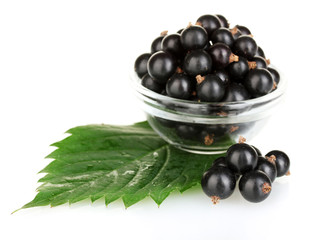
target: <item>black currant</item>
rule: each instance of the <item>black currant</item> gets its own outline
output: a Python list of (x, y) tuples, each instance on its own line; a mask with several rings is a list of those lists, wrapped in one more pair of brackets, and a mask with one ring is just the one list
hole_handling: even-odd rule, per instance
[(203, 50), (194, 50), (192, 51), (191, 51), (185, 56), (183, 66), (183, 70), (189, 75), (194, 77), (198, 75), (205, 75), (211, 72), (212, 68), (212, 60), (209, 54), (207, 53)]
[(268, 159), (261, 156), (259, 156), (258, 159), (257, 165), (255, 169), (255, 170), (259, 170), (263, 172), (270, 178), (270, 179), (272, 183), (275, 179), (277, 175), (277, 171), (275, 163), (273, 160), (269, 160), (269, 157)]
[(239, 57), (239, 61), (233, 62), (229, 64), (228, 70), (229, 74), (233, 81), (240, 82), (242, 82), (244, 78), (249, 71), (249, 67), (247, 59), (243, 57)]
[(161, 46), (163, 38), (167, 35), (167, 31), (163, 31), (160, 35), (160, 36), (153, 40), (152, 44), (151, 45), (151, 54), (155, 53), (156, 52), (161, 51)]
[(227, 164), (226, 159), (223, 155), (222, 157), (220, 157), (214, 160), (212, 166), (213, 167), (219, 167), (219, 166), (223, 167), (227, 167)]
[(201, 131), (200, 134), (200, 142), (203, 143), (208, 146), (213, 144), (216, 137), (216, 139), (225, 135), (228, 130), (226, 126), (227, 125), (219, 124), (209, 124), (205, 126), (204, 126)]
[(147, 63), (151, 55), (152, 54), (147, 53), (143, 53), (145, 54), (140, 55), (136, 60), (134, 64), (134, 69), (137, 74), (139, 78), (141, 78), (148, 72), (147, 69)]
[(271, 74), (275, 83), (278, 84), (280, 80), (280, 76), (277, 70), (273, 69), (275, 68), (268, 67), (267, 69)]
[(202, 101), (211, 102), (218, 102), (224, 97), (225, 91), (225, 86), (222, 80), (217, 76), (213, 74), (208, 74), (210, 75), (202, 76), (199, 75), (195, 78), (197, 78), (197, 94), (198, 98)]
[(194, 90), (194, 85), (192, 79), (188, 76), (184, 74), (180, 73), (176, 73), (167, 81), (166, 85), (166, 89), (167, 95), (173, 97), (173, 98), (184, 99), (188, 99), (191, 97)]
[(186, 123), (182, 123), (180, 124), (176, 124), (175, 128), (176, 130), (176, 134), (183, 139), (188, 140), (196, 140), (198, 135), (201, 130), (200, 127), (194, 124)]
[(148, 72), (150, 75), (152, 77), (157, 81), (160, 83), (166, 83), (167, 80), (173, 75), (176, 70), (177, 65), (176, 61), (172, 55), (168, 53), (161, 51), (159, 51), (155, 53), (149, 58), (147, 65)]
[(262, 155), (261, 151), (259, 149), (252, 145), (252, 147), (256, 150), (258, 157), (261, 157)]
[(242, 35), (235, 40), (233, 47), (233, 52), (238, 55), (241, 56), (246, 57), (244, 58), (250, 59), (254, 57), (257, 51), (257, 45), (255, 41), (252, 37), (244, 35)]
[(183, 28), (179, 30), (176, 32), (179, 34), (181, 34), (181, 32), (185, 29)]
[(219, 70), (215, 70), (213, 74), (217, 75), (223, 82), (225, 85), (226, 87), (229, 84), (230, 80), (230, 76), (227, 70), (225, 69), (217, 69)]
[(255, 64), (255, 68), (267, 68), (267, 63), (266, 59), (265, 59), (262, 57), (258, 56), (254, 56), (251, 60), (252, 65), (253, 63)]
[(221, 27), (229, 28), (229, 23), (227, 19), (222, 15), (218, 14), (216, 14), (216, 15), (220, 21), (221, 25)]
[(249, 71), (244, 80), (244, 85), (251, 95), (251, 96), (255, 97), (259, 97), (268, 94), (272, 89), (274, 84), (273, 79), (273, 77), (270, 72), (266, 69), (260, 68), (262, 69), (253, 69)]
[(234, 83), (231, 83), (227, 86), (224, 97), (222, 100), (224, 102), (229, 102), (242, 101), (246, 100), (250, 98), (250, 96), (248, 92), (244, 86), (240, 84), (236, 83), (232, 82)]
[(145, 87), (155, 92), (160, 93), (163, 91), (164, 87), (164, 85), (159, 83), (152, 78), (147, 72), (143, 77), (142, 80), (141, 84)]
[(170, 34), (165, 36), (162, 41), (161, 45), (161, 49), (165, 52), (168, 52), (177, 57), (182, 57), (184, 54), (184, 49), (182, 46), (180, 39), (180, 34), (176, 33), (172, 34)]
[(247, 200), (255, 203), (260, 202), (266, 199), (270, 194), (272, 188), (271, 185), (271, 181), (267, 175), (264, 172), (256, 170), (255, 171), (251, 171), (244, 174), (241, 178), (239, 182), (239, 189), (243, 197)]
[(211, 37), (212, 44), (213, 43), (223, 43), (231, 47), (233, 46), (234, 40), (233, 36), (230, 30), (226, 28), (222, 27), (214, 31)]
[(184, 49), (188, 50), (203, 49), (206, 45), (208, 42), (208, 35), (204, 28), (200, 27), (202, 26), (195, 25), (191, 25), (184, 29), (181, 33), (181, 38), (180, 36), (181, 43)]
[(266, 56), (265, 58), (265, 53), (264, 52), (260, 46), (258, 46), (257, 51), (255, 55), (256, 56), (260, 56), (264, 58), (265, 60)]
[(282, 151), (277, 150), (273, 150), (266, 154), (266, 156), (275, 161), (275, 163), (277, 171), (277, 177), (280, 177), (284, 175), (289, 175), (290, 161), (289, 156), (288, 158), (287, 154)]
[(257, 163), (258, 156), (256, 150), (251, 146), (245, 143), (237, 143), (233, 145), (227, 150), (226, 158), (228, 167), (233, 171), (238, 174), (244, 174), (244, 173), (252, 170), (256, 167)]
[(236, 184), (236, 179), (234, 173), (229, 169), (228, 168), (219, 166), (220, 167), (214, 167), (209, 169), (208, 171), (204, 173), (201, 181), (201, 185), (203, 190), (206, 195), (210, 197), (213, 203), (214, 204), (218, 204), (219, 200), (228, 198), (233, 192), (235, 188)]
[(242, 35), (251, 35), (251, 32), (247, 27), (239, 25), (234, 26), (239, 29)]
[(224, 68), (232, 62), (238, 61), (239, 58), (231, 52), (231, 50), (226, 44), (222, 43), (215, 43), (208, 49), (208, 53), (209, 53), (213, 61), (213, 65), (216, 69), (220, 69)]
[(197, 19), (196, 24), (197, 24), (203, 27), (207, 32), (210, 35), (217, 29), (221, 27), (221, 22), (217, 16), (213, 15), (203, 15)]

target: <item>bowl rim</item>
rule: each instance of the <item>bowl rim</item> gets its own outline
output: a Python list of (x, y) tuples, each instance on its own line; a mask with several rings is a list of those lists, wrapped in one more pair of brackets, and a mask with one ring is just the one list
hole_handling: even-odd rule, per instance
[(159, 101), (163, 101), (178, 105), (181, 104), (185, 105), (186, 104), (193, 107), (199, 107), (201, 106), (205, 108), (209, 107), (222, 106), (222, 107), (227, 106), (233, 107), (239, 105), (252, 105), (261, 103), (269, 101), (278, 98), (284, 94), (287, 86), (287, 80), (283, 76), (282, 72), (274, 66), (270, 64), (269, 67), (276, 69), (279, 73), (280, 77), (280, 80), (275, 90), (265, 95), (255, 98), (245, 100), (241, 101), (225, 102), (202, 102), (189, 100), (179, 99), (157, 93), (143, 86), (140, 82), (141, 80), (133, 69), (130, 72), (131, 84), (136, 91), (141, 94), (149, 98), (156, 99)]

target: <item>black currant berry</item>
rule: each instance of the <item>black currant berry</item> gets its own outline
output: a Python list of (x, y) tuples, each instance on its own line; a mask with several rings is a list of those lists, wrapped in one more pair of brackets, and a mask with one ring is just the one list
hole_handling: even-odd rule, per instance
[(143, 76), (141, 84), (145, 87), (155, 92), (160, 93), (162, 92), (165, 86), (164, 85), (159, 83), (152, 78), (152, 77), (147, 73)]
[(208, 52), (210, 55), (213, 61), (213, 66), (217, 69), (221, 69), (226, 67), (229, 63), (238, 61), (239, 58), (231, 52), (231, 50), (226, 44), (222, 43), (215, 43), (209, 48)]
[(286, 153), (283, 152), (278, 150), (273, 150), (266, 154), (266, 157), (268, 157), (273, 160), (274, 158), (277, 171), (277, 177), (280, 177), (284, 175), (289, 175), (290, 161), (290, 160)]
[(229, 74), (231, 77), (233, 81), (238, 82), (242, 82), (244, 78), (249, 71), (249, 67), (247, 59), (243, 57), (239, 57), (239, 61), (234, 62), (230, 63), (228, 68)]
[(255, 97), (259, 97), (268, 94), (273, 88), (274, 83), (273, 78), (273, 77), (270, 72), (266, 69), (260, 68), (262, 69), (253, 69), (249, 71), (244, 80), (244, 85), (251, 95), (251, 96)]
[(260, 202), (266, 199), (270, 194), (272, 188), (271, 187), (271, 181), (267, 175), (264, 172), (256, 170), (257, 171), (251, 171), (244, 174), (241, 178), (239, 182), (239, 189), (243, 197), (247, 200), (255, 203)]
[(233, 47), (233, 52), (238, 55), (244, 57), (248, 59), (250, 59), (254, 57), (257, 51), (257, 45), (255, 41), (252, 37), (244, 35), (242, 35), (235, 40)]
[(234, 26), (239, 29), (243, 36), (244, 35), (251, 35), (251, 32), (247, 27), (239, 25)]
[(221, 27), (229, 28), (229, 23), (227, 19), (222, 15), (218, 14), (216, 14), (216, 15), (220, 21), (221, 25)]
[(256, 56), (260, 56), (264, 58), (265, 60), (266, 56), (265, 58), (265, 53), (264, 52), (260, 46), (258, 46), (257, 51), (255, 55)]
[(167, 95), (173, 97), (173, 98), (184, 99), (188, 99), (191, 97), (194, 90), (194, 85), (191, 78), (188, 76), (184, 74), (180, 73), (176, 73), (167, 81), (166, 85), (166, 89)]
[(220, 167), (215, 167), (211, 168), (206, 172), (204, 174), (201, 181), (201, 185), (203, 190), (206, 195), (210, 197), (213, 203), (214, 204), (218, 204), (219, 200), (228, 198), (233, 192), (235, 188), (236, 183), (236, 179), (234, 173), (229, 169), (228, 168), (219, 166)]
[(250, 96), (248, 92), (244, 86), (240, 84), (236, 83), (233, 82), (227, 86), (224, 97), (222, 100), (222, 102), (229, 102), (242, 101), (246, 100), (250, 98)]
[(225, 86), (222, 80), (217, 76), (213, 74), (208, 74), (210, 75), (202, 76), (199, 75), (196, 77), (197, 81), (197, 94), (198, 98), (202, 101), (209, 102), (218, 102), (224, 97), (225, 91)]
[(175, 126), (176, 132), (177, 135), (183, 139), (188, 140), (193, 140), (197, 139), (197, 137), (201, 129), (196, 125), (195, 124), (185, 123), (181, 123), (183, 124), (178, 124)]
[(262, 57), (258, 56), (254, 56), (251, 60), (252, 63), (255, 63), (255, 68), (267, 68), (267, 63), (266, 59), (265, 59)]
[(137, 74), (139, 78), (141, 78), (148, 72), (147, 69), (147, 63), (151, 55), (152, 54), (146, 53), (145, 53), (141, 55), (136, 59), (134, 66), (134, 69)]
[(184, 49), (188, 50), (203, 49), (206, 45), (208, 42), (208, 35), (204, 28), (200, 27), (202, 26), (194, 25), (190, 25), (181, 32), (181, 38), (180, 36), (181, 42), (181, 43)]
[(194, 77), (198, 75), (205, 75), (211, 72), (212, 68), (212, 60), (209, 54), (207, 53), (203, 50), (194, 50), (192, 51), (191, 51), (186, 55), (184, 59), (183, 70), (189, 75)]
[(197, 19), (196, 24), (202, 26), (207, 32), (210, 36), (212, 35), (213, 31), (221, 27), (221, 23), (218, 17), (214, 15), (203, 15)]
[(227, 164), (226, 159), (223, 155), (222, 157), (220, 157), (214, 160), (212, 166), (213, 167), (219, 167), (219, 166), (223, 167), (227, 167)]
[(203, 143), (208, 146), (213, 144), (215, 140), (216, 139), (225, 135), (228, 130), (226, 125), (222, 124), (208, 124), (203, 127), (200, 133), (200, 142)]
[(183, 56), (184, 54), (184, 49), (182, 46), (180, 39), (180, 34), (176, 33), (172, 34), (170, 34), (165, 36), (162, 41), (161, 45), (161, 49), (165, 52), (169, 52), (170, 53), (178, 58)]
[(271, 74), (275, 83), (278, 84), (280, 80), (280, 76), (277, 70), (273, 69), (275, 68), (268, 67), (267, 69)]
[(259, 170), (263, 172), (270, 178), (270, 179), (272, 183), (275, 179), (277, 175), (277, 171), (275, 163), (273, 160), (269, 160), (269, 158), (265, 158), (261, 156), (258, 157), (258, 162), (256, 167), (255, 170)]
[(151, 54), (155, 53), (156, 52), (161, 51), (161, 46), (163, 38), (167, 35), (167, 31), (163, 31), (160, 35), (160, 36), (153, 40), (152, 44), (151, 45)]
[(173, 75), (176, 70), (177, 65), (175, 60), (173, 56), (171, 54), (161, 51), (159, 51), (155, 53), (149, 58), (147, 65), (148, 72), (150, 76), (160, 83), (166, 83), (167, 80)]
[(234, 40), (233, 36), (229, 29), (222, 27), (214, 31), (211, 37), (212, 44), (213, 43), (223, 43), (231, 47), (233, 46)]
[(230, 81), (230, 77), (228, 71), (225, 69), (217, 69), (219, 70), (215, 70), (213, 74), (214, 74), (220, 78), (223, 82), (226, 87), (228, 85)]
[(232, 145), (227, 151), (226, 158), (228, 167), (233, 171), (238, 174), (243, 174), (254, 169), (256, 167), (257, 163), (258, 156), (256, 150), (251, 146), (245, 143), (239, 143)]

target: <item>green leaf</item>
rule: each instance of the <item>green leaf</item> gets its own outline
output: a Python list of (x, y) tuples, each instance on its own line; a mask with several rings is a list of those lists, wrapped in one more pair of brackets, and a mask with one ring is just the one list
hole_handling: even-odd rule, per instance
[(55, 159), (40, 172), (47, 174), (38, 181), (44, 183), (37, 189), (38, 193), (34, 199), (21, 208), (27, 208), (46, 205), (55, 206), (69, 202), (73, 203), (90, 198), (92, 202), (104, 197), (106, 205), (121, 198), (126, 208), (149, 196), (159, 205), (160, 205), (171, 192), (176, 190), (182, 192), (198, 184), (204, 171), (209, 168), (212, 162), (218, 155), (211, 156), (191, 154), (177, 149), (164, 141), (151, 129), (146, 121), (129, 126), (97, 125), (91, 125), (76, 127), (69, 130), (70, 136), (53, 144), (57, 149), (46, 157)]

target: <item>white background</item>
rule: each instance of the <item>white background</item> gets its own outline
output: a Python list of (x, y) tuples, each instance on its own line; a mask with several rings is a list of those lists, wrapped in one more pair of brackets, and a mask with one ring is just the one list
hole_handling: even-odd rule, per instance
[[(311, 20), (306, 1), (156, 1), (57, 1), (12, 1), (1, 1), (0, 8), (0, 149), (1, 153), (0, 180), (0, 217), (1, 222), (0, 239), (229, 239), (292, 239), (299, 236), (311, 239), (308, 218), (311, 212), (310, 203), (310, 104), (310, 24)], [(159, 208), (149, 197), (126, 210), (120, 200), (106, 207), (101, 200), (92, 204), (88, 201), (53, 208), (42, 207), (23, 210), (11, 215), (11, 212), (33, 199), (41, 175), (36, 174), (50, 161), (43, 158), (53, 150), (50, 144), (63, 138), (66, 130), (75, 126), (94, 123), (129, 124), (146, 119), (138, 108), (136, 100), (128, 86), (129, 72), (133, 65), (133, 59), (141, 53), (149, 51), (150, 43), (163, 29), (173, 33), (202, 15), (222, 13), (231, 23), (245, 25), (250, 28), (257, 42), (264, 50), (267, 56), (283, 73), (289, 83), (286, 100), (267, 125), (251, 142), (265, 153), (273, 149), (285, 150), (292, 160), (291, 176), (278, 179), (274, 184), (272, 193), (266, 201), (258, 204), (249, 203), (242, 199), (238, 191), (230, 198), (215, 206), (210, 201), (199, 189), (189, 190), (182, 194), (172, 193)]]

